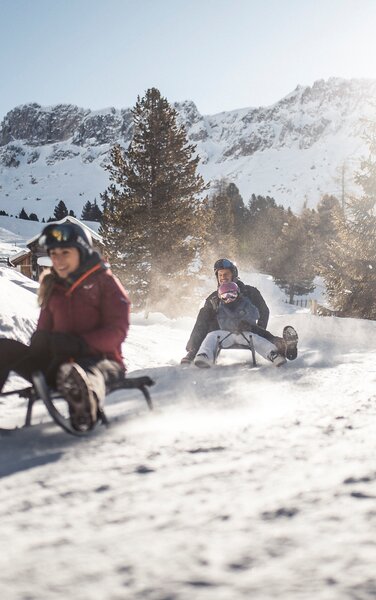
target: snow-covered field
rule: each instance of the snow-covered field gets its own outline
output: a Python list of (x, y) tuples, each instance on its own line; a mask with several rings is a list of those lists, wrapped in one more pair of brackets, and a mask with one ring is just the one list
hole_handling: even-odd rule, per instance
[[(376, 381), (376, 322), (317, 317), (284, 304), (270, 280), (254, 274), (253, 280), (265, 295), (272, 310), (270, 329), (278, 334), (287, 322), (295, 326), (300, 334), (299, 359), (278, 369), (260, 359), (257, 369), (247, 367), (248, 352), (223, 351), (219, 365), (209, 371), (179, 366), (193, 319), (170, 320), (160, 315), (133, 315), (129, 338), (123, 348), (130, 374), (149, 374), (157, 384), (151, 389), (156, 411), (149, 413), (138, 391), (117, 392), (108, 397), (107, 412), (112, 424), (108, 430), (100, 426), (89, 438), (71, 438), (52, 423), (42, 406), (36, 407), (33, 427), (0, 434), (0, 595), (3, 600), (134, 600), (261, 600), (275, 598), (286, 600), (367, 600), (376, 597), (376, 469), (375, 465)], [(0, 335), (27, 341), (37, 318), (35, 285), (12, 270), (0, 266)], [(0, 400), (0, 427), (22, 426), (26, 402), (15, 396)], [(6, 386), (13, 389), (25, 382), (14, 376)]]

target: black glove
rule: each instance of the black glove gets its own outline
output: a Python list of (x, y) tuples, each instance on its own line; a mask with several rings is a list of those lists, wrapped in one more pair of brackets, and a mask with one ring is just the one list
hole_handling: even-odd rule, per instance
[(52, 355), (61, 359), (67, 359), (71, 358), (76, 359), (83, 356), (87, 353), (87, 343), (81, 338), (73, 334), (55, 332), (50, 334), (50, 347)]
[(42, 357), (51, 359), (67, 360), (70, 358), (78, 359), (87, 353), (87, 345), (85, 341), (78, 336), (72, 334), (56, 332), (37, 331), (31, 336), (30, 349), (34, 356)]

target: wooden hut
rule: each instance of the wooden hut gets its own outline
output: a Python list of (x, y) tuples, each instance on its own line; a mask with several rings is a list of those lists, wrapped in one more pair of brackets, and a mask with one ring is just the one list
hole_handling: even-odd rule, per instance
[[(40, 233), (26, 242), (26, 248), (18, 253), (9, 258), (9, 264), (14, 267), (23, 274), (31, 279), (38, 280), (40, 275), (44, 268), (50, 266), (50, 261), (46, 252), (40, 248), (38, 242), (40, 235)], [(79, 225), (89, 232), (93, 240), (94, 247), (98, 249), (101, 253), (103, 250), (103, 246), (102, 237), (96, 232), (85, 224), (81, 222), (73, 216), (68, 216), (53, 223), (43, 224), (42, 230), (46, 226), (50, 224), (62, 224), (68, 222), (74, 223)]]

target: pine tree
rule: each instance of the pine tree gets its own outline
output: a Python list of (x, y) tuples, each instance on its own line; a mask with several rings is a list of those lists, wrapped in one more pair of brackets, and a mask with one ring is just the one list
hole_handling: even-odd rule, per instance
[(87, 201), (82, 209), (81, 218), (84, 221), (96, 221), (100, 223), (103, 214), (97, 203), (96, 197), (93, 202)]
[(288, 218), (286, 212), (282, 206), (278, 206), (273, 198), (252, 194), (251, 198), (247, 206), (242, 229), (243, 233), (242, 238), (242, 257), (245, 262), (250, 263), (258, 270), (266, 273), (270, 273), (270, 265), (273, 260), (276, 249), (276, 241), (281, 234), (284, 223)]
[(66, 206), (64, 202), (61, 200), (57, 205), (54, 210), (53, 216), (54, 220), (60, 220), (68, 216), (68, 211)]
[(90, 220), (97, 222), (101, 222), (103, 214), (97, 203), (97, 201), (98, 200), (94, 199), (94, 202), (91, 207), (91, 218)]
[(337, 237), (329, 244), (330, 254), (330, 261), (322, 265), (321, 271), (327, 287), (328, 296), (333, 307), (346, 316), (370, 319), (376, 319), (376, 175), (376, 139), (370, 141), (370, 157), (361, 164), (361, 170), (357, 173), (355, 181), (363, 190), (363, 196), (351, 198), (346, 207), (346, 215), (340, 210), (336, 215)]
[(337, 216), (342, 210), (338, 199), (331, 195), (324, 195), (317, 205), (317, 209), (309, 211), (306, 209), (303, 213), (303, 218), (307, 220), (315, 237), (315, 248), (313, 257), (315, 268), (319, 274), (322, 265), (328, 263), (330, 256), (329, 246), (337, 234), (335, 225)]
[(102, 218), (102, 212), (97, 204), (97, 202), (95, 198), (93, 204), (89, 201), (86, 202), (82, 210), (81, 217), (82, 220), (84, 220), (100, 222)]
[(18, 216), (20, 218), (18, 219), (29, 220), (29, 217), (26, 212), (24, 208), (22, 208)]
[(196, 173), (199, 157), (195, 155), (195, 146), (188, 143), (184, 128), (177, 123), (177, 114), (156, 88), (148, 89), (143, 99), (138, 98), (133, 111), (133, 137), (126, 153), (118, 144), (113, 147), (107, 168), (112, 183), (102, 195), (104, 209), (101, 229), (107, 252), (113, 268), (129, 289), (133, 303), (137, 306), (149, 306), (167, 309), (166, 301), (172, 306), (174, 292), (181, 304), (193, 298), (190, 282), (201, 249), (206, 215), (205, 204), (199, 197), (207, 188), (202, 178)]
[(335, 223), (335, 216), (341, 209), (339, 200), (334, 195), (324, 195), (317, 205), (318, 221), (318, 230), (320, 238), (328, 243), (336, 235)]
[(281, 233), (274, 243), (274, 249), (273, 256), (270, 262), (269, 271), (277, 285), (288, 295), (290, 303), (293, 303), (295, 295), (304, 295), (314, 290), (315, 287), (313, 282), (315, 275), (314, 264), (312, 258), (315, 240), (313, 235), (302, 218), (289, 214), (288, 218), (284, 223)]
[(88, 200), (85, 204), (82, 210), (81, 217), (82, 220), (86, 220), (90, 221), (91, 219), (92, 205), (90, 201)]
[(259, 195), (252, 194), (250, 201), (248, 203), (247, 208), (249, 213), (249, 217), (251, 221), (257, 219), (260, 215), (260, 214), (264, 212), (270, 208), (276, 208), (277, 206), (274, 198), (267, 196), (266, 197)]
[(217, 258), (221, 256), (226, 257), (239, 258), (239, 252), (240, 240), (244, 217), (245, 209), (243, 200), (236, 185), (225, 179), (222, 179), (214, 183), (213, 192), (210, 199), (210, 206), (212, 210), (212, 215), (209, 238), (209, 243), (211, 247), (212, 253)]

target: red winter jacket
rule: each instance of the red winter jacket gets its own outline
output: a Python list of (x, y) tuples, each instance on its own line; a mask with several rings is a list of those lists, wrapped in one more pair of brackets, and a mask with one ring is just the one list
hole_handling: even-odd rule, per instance
[(98, 264), (83, 275), (68, 288), (61, 283), (56, 282), (46, 307), (41, 309), (36, 331), (60, 332), (78, 335), (84, 339), (88, 346), (90, 355), (112, 359), (123, 365), (121, 353), (121, 345), (128, 333), (129, 325), (130, 302), (124, 289), (120, 283), (113, 275), (109, 269), (105, 270)]

